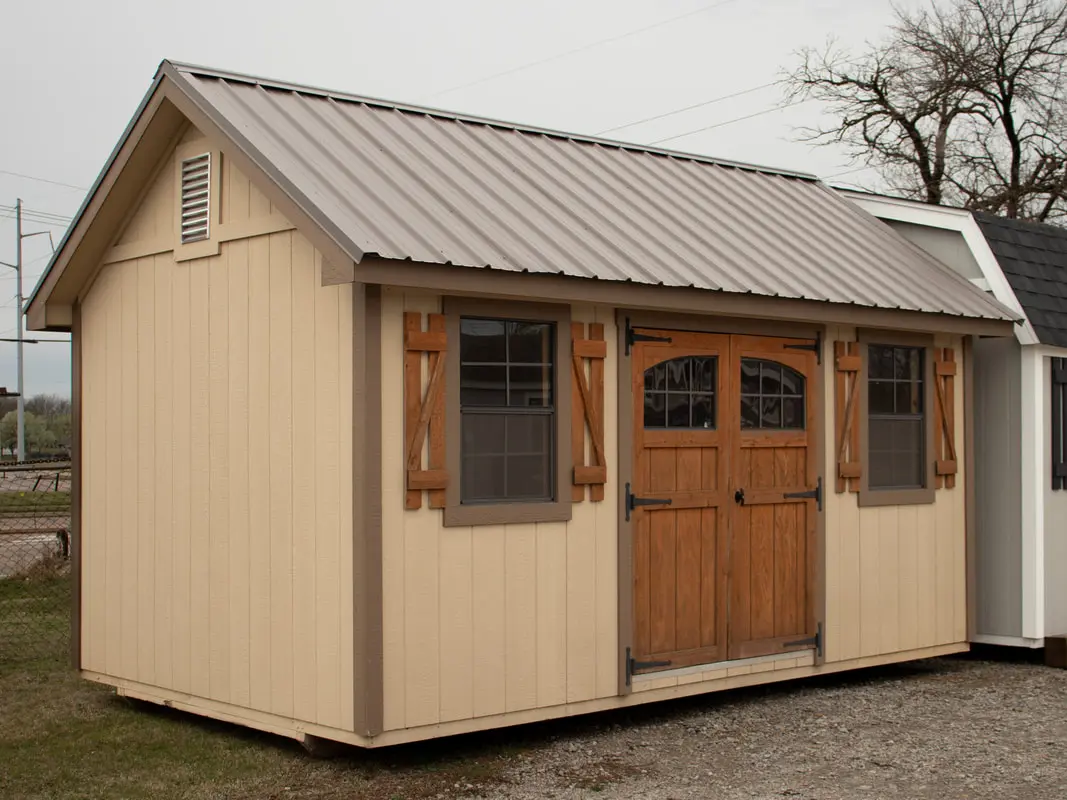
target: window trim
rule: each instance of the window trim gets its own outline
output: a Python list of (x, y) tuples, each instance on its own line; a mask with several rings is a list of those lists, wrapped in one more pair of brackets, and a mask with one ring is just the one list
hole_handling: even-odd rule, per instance
[[(460, 297), (444, 297), (443, 306), (448, 343), (445, 369), (446, 387), (446, 463), (450, 478), (446, 493), (443, 524), (448, 527), (570, 521), (572, 515), (571, 487), (573, 476), (570, 441), (571, 429), (571, 308), (567, 305), (488, 300)], [(460, 320), (462, 316), (508, 319), (555, 324), (555, 354), (553, 376), (555, 403), (553, 442), (556, 450), (556, 484), (555, 499), (548, 502), (519, 502), (462, 504), (460, 495), (461, 467), (460, 348)]]
[[(859, 482), (858, 503), (859, 507), (873, 507), (933, 504), (936, 498), (934, 460), (933, 455), (935, 451), (934, 430), (934, 337), (930, 335), (889, 331), (859, 330), (856, 337), (861, 346), (861, 368), (859, 380), (860, 424), (860, 457), (862, 468)], [(869, 345), (882, 345), (923, 348), (924, 410), (924, 451), (925, 487), (914, 489), (872, 489), (869, 485), (870, 465), (868, 391)]]

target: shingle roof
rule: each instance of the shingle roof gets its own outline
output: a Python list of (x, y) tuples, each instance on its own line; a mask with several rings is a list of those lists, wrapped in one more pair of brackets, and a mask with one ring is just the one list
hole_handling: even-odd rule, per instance
[(1009, 283), (1040, 341), (1045, 344), (1067, 347), (1067, 229), (1050, 225), (1003, 218), (976, 212), (974, 216)]

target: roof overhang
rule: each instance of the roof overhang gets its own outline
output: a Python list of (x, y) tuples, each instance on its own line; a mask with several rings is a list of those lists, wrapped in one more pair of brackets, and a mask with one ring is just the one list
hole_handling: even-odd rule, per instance
[(872, 215), (880, 219), (908, 223), (920, 226), (956, 232), (962, 236), (995, 298), (1017, 316), (1020, 322), (1015, 327), (1015, 336), (1022, 345), (1032, 345), (1040, 343), (1037, 336), (978, 224), (969, 210), (942, 206), (936, 206), (912, 200), (849, 190), (838, 189), (841, 194)]
[(997, 337), (1012, 336), (1014, 324), (1011, 320), (979, 318), (897, 309), (873, 308), (868, 306), (690, 288), (528, 273), (392, 260), (369, 256), (355, 267), (355, 278), (358, 282), (433, 291), (448, 294), (519, 300), (533, 298), (564, 303), (598, 304), (624, 309), (629, 308), (687, 314), (848, 325), (880, 329)]

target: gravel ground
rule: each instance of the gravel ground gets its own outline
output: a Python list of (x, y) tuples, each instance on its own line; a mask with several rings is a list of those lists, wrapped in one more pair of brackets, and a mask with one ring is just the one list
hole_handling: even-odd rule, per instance
[(1032, 663), (986, 661), (971, 657), (934, 660), (673, 702), (665, 705), (496, 734), (496, 744), (517, 746), (493, 784), (456, 784), (454, 793), (496, 798), (648, 798), (654, 800), (761, 798), (938, 798), (1067, 799), (1067, 672)]

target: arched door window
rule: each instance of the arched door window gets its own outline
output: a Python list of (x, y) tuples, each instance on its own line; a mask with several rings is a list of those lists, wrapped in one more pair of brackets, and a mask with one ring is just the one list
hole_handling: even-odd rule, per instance
[(787, 366), (774, 361), (744, 357), (741, 362), (741, 429), (792, 430), (804, 429), (806, 417), (805, 379), (801, 373)]
[(717, 397), (717, 358), (713, 356), (684, 356), (660, 363), (646, 369), (644, 375), (644, 428), (716, 429)]

